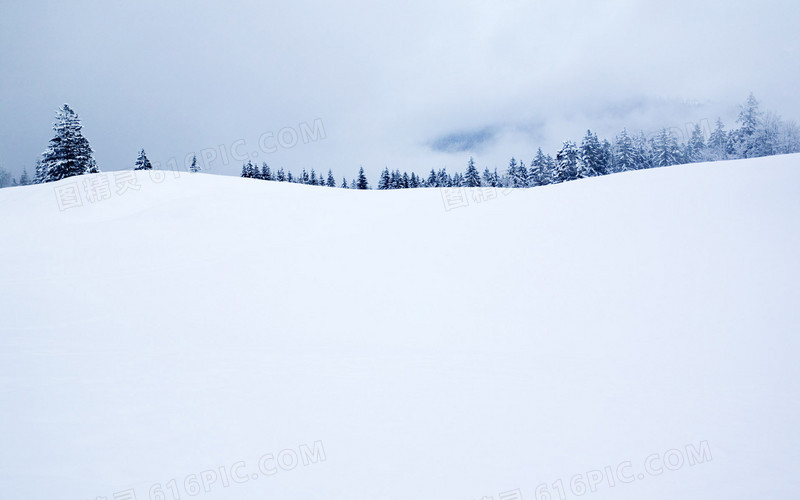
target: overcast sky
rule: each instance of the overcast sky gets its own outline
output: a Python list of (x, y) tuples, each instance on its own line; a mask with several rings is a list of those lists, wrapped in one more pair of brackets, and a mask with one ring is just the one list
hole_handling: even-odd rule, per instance
[(16, 175), (25, 167), (30, 172), (53, 133), (51, 127), (56, 108), (66, 102), (77, 110), (101, 170), (131, 169), (141, 147), (154, 162), (182, 161), (192, 151), (207, 159), (210, 173), (239, 173), (243, 157), (296, 171), (313, 168), (350, 178), (362, 164), (374, 183), (382, 167), (425, 172), (433, 168), (463, 169), (470, 154), (480, 166), (503, 168), (512, 155), (529, 162), (539, 145), (552, 154), (564, 139), (579, 140), (588, 128), (610, 138), (624, 126), (631, 130), (682, 127), (692, 120), (712, 122), (720, 115), (730, 129), (738, 106), (752, 90), (763, 106), (793, 120), (800, 120), (800, 35), (800, 3), (795, 0), (729, 1), (707, 0), (634, 1), (409, 0), (402, 2), (295, 0), (290, 2), (141, 0), (134, 2), (0, 0), (0, 165)]

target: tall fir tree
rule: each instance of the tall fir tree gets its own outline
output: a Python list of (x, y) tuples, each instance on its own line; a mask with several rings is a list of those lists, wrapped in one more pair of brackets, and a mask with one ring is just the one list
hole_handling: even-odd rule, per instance
[(100, 172), (92, 156), (93, 152), (88, 141), (82, 134), (82, 126), (77, 114), (65, 103), (62, 108), (58, 110), (53, 128), (56, 134), (51, 140), (48, 148), (42, 155), (41, 165), (42, 171), (41, 182), (51, 182), (73, 176)]
[(327, 187), (336, 187), (336, 182), (331, 169), (328, 170), (326, 182)]
[(481, 182), (480, 175), (475, 165), (473, 157), (470, 157), (464, 178), (464, 187), (481, 187)]
[(577, 177), (577, 167), (579, 152), (576, 145), (573, 141), (566, 141), (557, 155), (556, 160), (556, 169), (553, 181), (558, 183), (573, 180)]
[(193, 155), (189, 170), (190, 170), (191, 173), (196, 173), (200, 171), (200, 168), (198, 164), (196, 155)]
[(364, 173), (363, 165), (359, 170), (356, 184), (356, 188), (360, 190), (367, 190), (369, 187), (367, 179)]

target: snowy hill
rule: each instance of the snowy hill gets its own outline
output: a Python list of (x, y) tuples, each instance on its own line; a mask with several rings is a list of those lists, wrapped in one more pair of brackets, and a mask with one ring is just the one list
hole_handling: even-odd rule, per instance
[(800, 196), (800, 154), (626, 173), (515, 192), (412, 190), (362, 192), (198, 174), (159, 178), (144, 172), (99, 174), (47, 184), (0, 190), (0, 499), (219, 499), (406, 498), (435, 499), (561, 499), (585, 495), (592, 499), (797, 498), (800, 494)]

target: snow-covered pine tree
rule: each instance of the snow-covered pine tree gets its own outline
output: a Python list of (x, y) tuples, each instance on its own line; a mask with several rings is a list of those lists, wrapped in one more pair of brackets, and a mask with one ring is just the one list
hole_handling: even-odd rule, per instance
[(520, 188), (524, 188), (528, 186), (528, 181), (529, 173), (523, 161), (520, 161), (515, 173), (513, 180), (514, 186)]
[(326, 183), (327, 187), (336, 187), (336, 182), (331, 169), (329, 169), (327, 176)]
[(267, 164), (266, 162), (262, 162), (261, 177), (262, 180), (266, 180), (270, 181), (273, 180), (273, 175), (270, 168)]
[(339, 186), (343, 189), (348, 189), (348, 184), (345, 177), (343, 177), (343, 181), (341, 186)]
[(605, 174), (605, 169), (603, 163), (603, 155), (601, 145), (597, 136), (587, 129), (587, 133), (582, 141), (579, 152), (577, 166), (577, 178), (583, 178), (597, 176)]
[(635, 151), (633, 141), (628, 134), (626, 129), (623, 129), (621, 133), (616, 138), (616, 166), (615, 170), (619, 172), (634, 170), (637, 168)]
[(706, 160), (706, 147), (704, 135), (700, 124), (695, 124), (687, 145), (687, 160), (690, 162), (701, 162)]
[(569, 140), (564, 142), (561, 150), (557, 153), (556, 160), (557, 164), (553, 181), (557, 183), (573, 180), (577, 177), (577, 165), (579, 152), (575, 143)]
[(438, 179), (436, 173), (432, 167), (429, 176), (427, 180), (427, 187), (440, 187), (438, 184)]
[(517, 177), (517, 164), (516, 160), (513, 156), (509, 161), (509, 165), (506, 173), (507, 181), (507, 187), (515, 187), (515, 180)]
[(446, 171), (446, 167), (444, 167), (438, 171), (436, 178), (437, 187), (452, 187), (453, 183), (452, 184), (452, 179)]
[(481, 187), (481, 182), (480, 175), (475, 165), (473, 157), (470, 157), (466, 171), (464, 177), (464, 187)]
[(26, 169), (24, 167), (19, 179), (19, 185), (23, 186), (31, 184), (31, 181), (28, 174)]
[(135, 163), (134, 170), (152, 170), (152, 165), (145, 153), (144, 149), (141, 149), (138, 155), (137, 159)]
[(737, 121), (741, 126), (732, 136), (734, 142), (733, 147), (738, 157), (745, 158), (749, 158), (759, 156), (759, 138), (762, 125), (762, 114), (759, 110), (759, 103), (751, 92), (745, 104), (741, 106)]
[(12, 185), (12, 178), (11, 174), (0, 166), (0, 188), (8, 187)]
[(636, 169), (648, 169), (653, 167), (652, 155), (653, 156), (651, 147), (643, 131), (639, 131), (641, 133), (633, 138), (634, 153)]
[(711, 134), (708, 141), (708, 148), (712, 161), (727, 159), (727, 153), (726, 148), (728, 141), (728, 135), (724, 128), (723, 123), (719, 117), (715, 124), (715, 129)]
[(41, 182), (51, 182), (73, 176), (99, 172), (92, 156), (93, 152), (88, 141), (82, 134), (82, 126), (77, 114), (65, 103), (62, 108), (58, 110), (53, 128), (56, 133), (54, 137), (50, 142), (48, 149), (43, 153), (41, 162), (42, 168)]
[(674, 165), (681, 163), (681, 152), (675, 135), (663, 127), (653, 140), (652, 144), (653, 154), (653, 160), (654, 166), (659, 167)]
[(200, 168), (197, 161), (196, 155), (195, 156), (194, 154), (191, 162), (190, 169), (189, 169), (191, 173), (196, 173), (200, 171)]
[(282, 167), (278, 169), (276, 176), (276, 180), (280, 182), (285, 182), (286, 180), (286, 176), (284, 171)]
[(369, 187), (367, 179), (364, 173), (363, 165), (362, 167), (361, 165), (358, 175), (356, 184), (356, 188), (360, 190), (367, 190)]
[(377, 190), (388, 190), (390, 187), (390, 176), (389, 171), (387, 166), (382, 172), (378, 183)]
[(308, 183), (312, 185), (317, 185), (317, 177), (314, 169), (312, 168), (310, 172), (309, 181)]

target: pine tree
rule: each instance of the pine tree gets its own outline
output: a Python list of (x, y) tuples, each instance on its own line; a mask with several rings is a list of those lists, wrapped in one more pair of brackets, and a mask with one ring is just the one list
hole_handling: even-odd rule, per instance
[(348, 185), (345, 177), (343, 177), (343, 181), (341, 187), (343, 189), (348, 189)]
[(54, 125), (55, 136), (50, 142), (48, 149), (42, 155), (42, 171), (41, 182), (48, 182), (55, 181), (73, 176), (99, 172), (92, 156), (93, 152), (88, 142), (82, 134), (82, 126), (77, 114), (65, 103), (57, 113)]
[(382, 172), (379, 181), (377, 189), (381, 190), (385, 190), (389, 189), (390, 185), (390, 177), (389, 172), (387, 167)]
[(141, 149), (136, 160), (134, 170), (152, 170), (152, 164), (146, 156), (144, 149)]
[(528, 187), (528, 180), (529, 174), (527, 169), (523, 161), (520, 161), (515, 173), (513, 180), (514, 187), (523, 188)]
[(531, 166), (529, 176), (528, 185), (531, 186), (545, 185), (550, 184), (550, 173), (548, 169), (548, 161), (541, 148), (539, 147), (535, 158), (531, 162)]
[(759, 156), (759, 139), (762, 123), (762, 114), (759, 110), (759, 103), (751, 92), (745, 104), (741, 106), (737, 121), (741, 126), (731, 137), (733, 144), (733, 148), (738, 156), (742, 158), (749, 158)]
[(267, 164), (266, 162), (262, 162), (261, 179), (270, 181), (273, 180), (273, 176), (270, 168)]
[(691, 162), (700, 162), (706, 160), (706, 147), (704, 135), (700, 124), (696, 124), (693, 130), (687, 146), (687, 159)]
[(356, 186), (358, 190), (366, 190), (369, 188), (367, 179), (364, 173), (363, 166), (359, 168), (359, 171)]
[(37, 160), (35, 168), (34, 178), (33, 182), (37, 184), (45, 182), (44, 179), (45, 173), (43, 164), (41, 160)]
[(446, 171), (446, 167), (444, 167), (438, 171), (436, 175), (436, 183), (437, 187), (452, 187), (452, 179)]
[(494, 184), (494, 179), (492, 174), (488, 168), (487, 166), (483, 174), (483, 184), (487, 186), (496, 187)]
[(8, 187), (8, 186), (12, 185), (12, 177), (10, 173), (1, 167), (0, 168), (0, 188)]
[(312, 185), (317, 185), (317, 177), (314, 169), (312, 167), (310, 174), (308, 183)]
[(509, 162), (509, 166), (506, 173), (507, 179), (507, 183), (508, 187), (515, 187), (515, 180), (517, 177), (517, 164), (516, 160), (513, 156)]
[(285, 182), (286, 180), (286, 176), (284, 171), (282, 167), (278, 169), (276, 176), (276, 180), (280, 182)]
[(329, 169), (327, 176), (326, 186), (330, 187), (336, 187), (336, 182), (331, 170)]
[(573, 141), (565, 141), (556, 158), (557, 165), (553, 181), (558, 183), (573, 180), (577, 177), (577, 165), (579, 153), (577, 147)]
[(473, 157), (470, 157), (464, 178), (464, 187), (481, 187), (481, 182), (480, 175), (475, 165)]
[(23, 186), (31, 184), (31, 182), (26, 169), (24, 167), (23, 170), (19, 180), (19, 185)]
[(682, 162), (681, 153), (676, 137), (664, 127), (656, 136), (653, 140), (653, 160), (654, 166), (659, 167), (674, 165), (678, 164)]
[(192, 173), (196, 173), (200, 171), (200, 168), (197, 162), (197, 160), (196, 155), (193, 155), (192, 161), (190, 167), (190, 172)]
[(430, 187), (440, 187), (438, 184), (438, 179), (436, 173), (432, 168), (429, 175), (429, 176), (427, 180), (427, 186)]
[(621, 172), (635, 170), (637, 167), (635, 150), (633, 141), (628, 134), (626, 129), (623, 129), (616, 139), (616, 171)]
[(650, 145), (645, 137), (644, 132), (640, 132), (639, 136), (635, 136), (633, 140), (634, 154), (636, 169), (648, 169), (653, 167), (652, 158), (652, 151)]
[(583, 178), (603, 175), (606, 173), (603, 163), (603, 157), (601, 145), (597, 136), (587, 129), (587, 133), (581, 144), (578, 157), (577, 168), (577, 178)]

